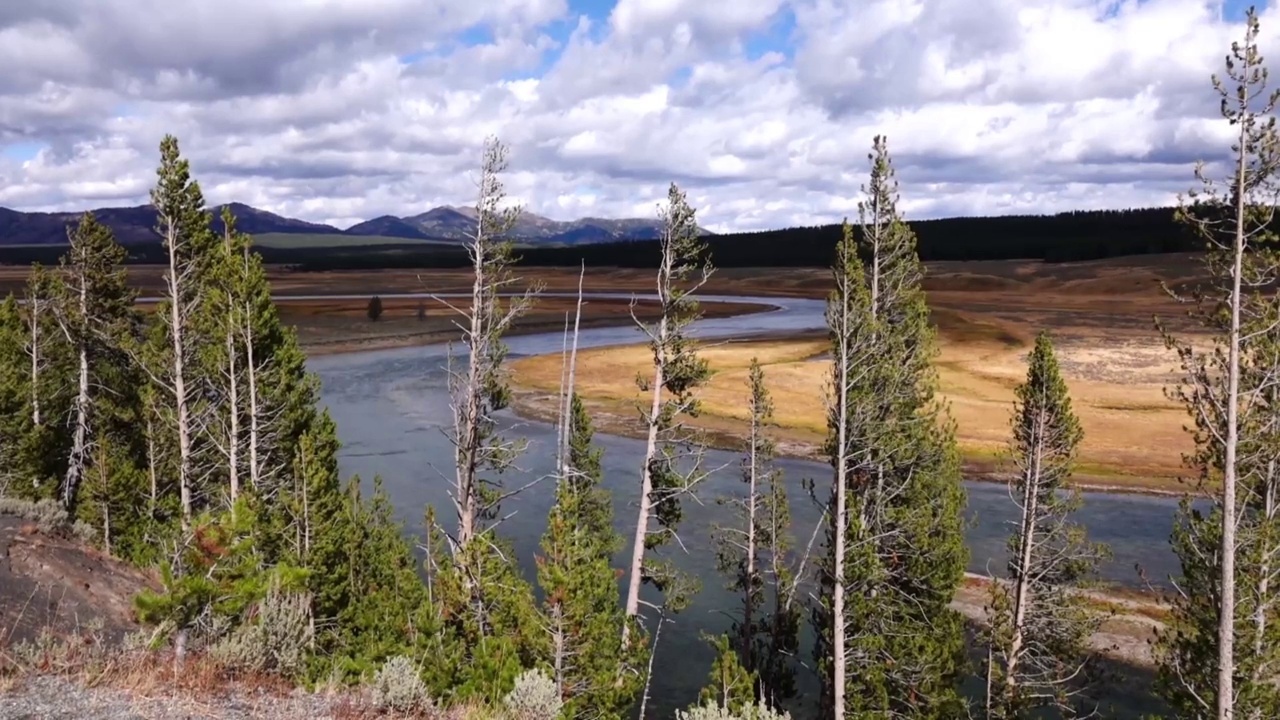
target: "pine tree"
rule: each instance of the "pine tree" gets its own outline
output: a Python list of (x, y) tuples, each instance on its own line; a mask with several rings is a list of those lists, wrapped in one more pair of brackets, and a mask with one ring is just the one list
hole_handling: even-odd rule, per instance
[(1069, 520), (1082, 503), (1080, 492), (1066, 486), (1083, 433), (1071, 407), (1069, 394), (1048, 335), (1041, 332), (1030, 355), (1027, 380), (1015, 389), (1012, 454), (1018, 472), (1010, 484), (1010, 495), (1020, 509), (1020, 518), (1008, 542), (1010, 554), (1008, 583), (993, 580), (987, 675), (987, 717), (1015, 719), (1036, 708), (1054, 708), (1064, 717), (1090, 716), (1089, 681), (1096, 663), (1086, 644), (1104, 617), (1073, 589), (1089, 578), (1106, 549), (1087, 542), (1083, 528)]
[(716, 649), (717, 656), (709, 675), (709, 683), (699, 693), (699, 703), (704, 705), (710, 703), (727, 709), (731, 713), (740, 715), (756, 704), (755, 689), (757, 681), (756, 675), (742, 664), (730, 638), (726, 634), (707, 638)]
[(207, 445), (201, 430), (208, 422), (210, 409), (208, 401), (209, 377), (201, 372), (208, 369), (199, 351), (216, 341), (208, 311), (209, 277), (218, 250), (199, 184), (191, 177), (189, 162), (180, 155), (177, 139), (170, 135), (161, 141), (157, 184), (150, 195), (160, 220), (158, 229), (166, 249), (165, 296), (157, 312), (161, 328), (151, 355), (160, 365), (148, 369), (154, 385), (166, 396), (158, 405), (162, 421), (177, 447), (175, 467), (184, 533), (190, 530), (193, 518), (210, 500), (204, 480), (209, 474)]
[(887, 713), (922, 718), (952, 718), (963, 712), (957, 685), (964, 661), (962, 623), (949, 604), (963, 576), (967, 555), (961, 528), (964, 499), (953, 429), (935, 398), (936, 378), (931, 364), (937, 348), (921, 284), (923, 273), (913, 234), (897, 214), (897, 191), (885, 141), (877, 136), (871, 156), (872, 172), (860, 210), (862, 244), (858, 247), (848, 226), (837, 252), (835, 292), (827, 308), (834, 360), (827, 450), (835, 468), (826, 559), (821, 577), (822, 599), (814, 618), (821, 634), (816, 649), (826, 688), (827, 711), (839, 716)]
[[(702, 465), (702, 447), (682, 419), (698, 414), (698, 402), (693, 392), (709, 379), (708, 364), (696, 354), (696, 343), (687, 335), (688, 327), (701, 315), (696, 293), (708, 281), (713, 269), (697, 224), (695, 211), (688, 203), (685, 193), (674, 184), (670, 185), (667, 205), (661, 210), (660, 261), (655, 285), (661, 308), (660, 318), (652, 324), (639, 323), (653, 354), (653, 377), (637, 376), (637, 386), (652, 397), (648, 408), (640, 410), (647, 429), (646, 451), (640, 470), (640, 498), (624, 606), (629, 618), (638, 619), (640, 612), (640, 586), (648, 583), (664, 594), (661, 613), (682, 610), (694, 588), (693, 580), (678, 572), (669, 561), (654, 557), (660, 548), (675, 538), (682, 515), (681, 501), (707, 474)], [(630, 642), (631, 623), (624, 628), (624, 641)]]
[(250, 485), (261, 495), (272, 495), (289, 480), (288, 468), (292, 468), (299, 451), (299, 439), (316, 423), (320, 387), (318, 377), (306, 370), (305, 357), (298, 340), (296, 330), (281, 321), (278, 309), (272, 299), (261, 255), (251, 250), (251, 239), (241, 234), (237, 245), (240, 251), (240, 281), (236, 300), (242, 307), (235, 315), (239, 322), (244, 363), (244, 390), (245, 416), (243, 423), (245, 463)]
[(1177, 216), (1204, 240), (1207, 283), (1193, 294), (1194, 315), (1211, 336), (1212, 348), (1204, 352), (1165, 333), (1167, 345), (1178, 350), (1184, 377), (1172, 396), (1184, 402), (1195, 422), (1196, 451), (1187, 460), (1200, 474), (1195, 493), (1210, 501), (1208, 513), (1195, 507), (1190, 494), (1181, 505), (1171, 542), (1182, 564), (1171, 620), (1158, 641), (1159, 689), (1179, 715), (1190, 717), (1273, 717), (1280, 713), (1280, 691), (1275, 682), (1280, 660), (1275, 573), (1280, 564), (1280, 527), (1277, 509), (1280, 410), (1274, 389), (1280, 343), (1274, 281), (1280, 271), (1280, 258), (1271, 229), (1277, 202), (1276, 173), (1280, 166), (1280, 143), (1273, 114), (1280, 93), (1266, 91), (1268, 77), (1258, 46), (1259, 22), (1252, 7), (1247, 14), (1244, 42), (1235, 42), (1225, 64), (1228, 86), (1215, 74), (1213, 84), (1222, 99), (1221, 111), (1235, 131), (1230, 173), (1221, 184), (1209, 178), (1202, 163), (1195, 170), (1203, 187), (1181, 203)]
[[(351, 479), (338, 503), (328, 496), (323, 504), (317, 504), (316, 533), (307, 562), (314, 591), (318, 594), (315, 607), (323, 627), (315, 675), (323, 678), (336, 669), (340, 676), (352, 681), (380, 666), (383, 661), (397, 655), (420, 655), (416, 648), (427, 648), (441, 640), (442, 630), (434, 607), (427, 600), (425, 589), (415, 570), (416, 563), (379, 478), (374, 478), (372, 495), (367, 501), (361, 496), (359, 477)], [(421, 655), (432, 663), (454, 662), (455, 658), (436, 649)], [(315, 428), (318, 449), (328, 444), (328, 424), (323, 419)]]
[(216, 475), (224, 481), (229, 506), (233, 506), (240, 497), (244, 465), (246, 385), (245, 350), (243, 341), (245, 284), (243, 254), (248, 252), (249, 239), (236, 230), (234, 216), (229, 206), (223, 206), (221, 219), (224, 232), (208, 276), (208, 311), (216, 328), (217, 341), (204, 347), (206, 362), (210, 370), (211, 391), (215, 400), (211, 416), (212, 441), (218, 451), (221, 469)]
[[(720, 499), (734, 508), (736, 516), (733, 525), (716, 529), (719, 568), (731, 579), (727, 588), (742, 595), (743, 615), (735, 621), (732, 643), (746, 669), (759, 677), (761, 697), (772, 698), (789, 697), (793, 690), (794, 671), (790, 659), (798, 642), (799, 611), (791, 602), (794, 571), (790, 563), (789, 509), (780, 470), (772, 466), (776, 446), (766, 432), (773, 419), (773, 401), (765, 385), (763, 369), (757, 358), (752, 358), (748, 376), (750, 429), (742, 470), (745, 495)], [(766, 607), (771, 595), (773, 608)]]
[(601, 488), (601, 450), (592, 447), (592, 423), (578, 395), (572, 395), (572, 410), (567, 471), (557, 487), (556, 502), (549, 515), (538, 564), (539, 581), (544, 594), (544, 620), (553, 638), (551, 665), (565, 705), (564, 714), (571, 718), (622, 718), (634, 701), (638, 686), (637, 668), (642, 658), (626, 656), (619, 641), (626, 618), (618, 602), (617, 575), (611, 563), (613, 554), (621, 547), (621, 538), (613, 530), (611, 501), (608, 492)]
[(30, 376), (27, 364), (28, 358), (25, 350), (27, 327), (16, 299), (10, 293), (0, 305), (0, 495), (28, 497), (34, 494), (39, 487), (37, 462), (31, 442), (33, 438), (32, 416), (30, 408), (31, 396), (29, 388)]
[[(62, 503), (70, 510), (74, 510), (77, 491), (95, 457), (90, 443), (97, 437), (116, 447), (101, 458), (116, 457), (117, 462), (132, 464), (134, 457), (128, 439), (137, 416), (137, 376), (126, 353), (141, 325), (134, 304), (137, 292), (129, 287), (123, 265), (126, 255), (109, 228), (99, 223), (91, 213), (86, 213), (70, 236), (71, 243), (57, 276), (53, 312), (74, 362), (75, 392), (70, 423), (73, 428), (61, 493)], [(133, 504), (132, 493), (128, 493), (124, 501)]]
[(70, 414), (73, 370), (66, 342), (59, 328), (54, 312), (59, 290), (57, 279), (48, 269), (38, 263), (33, 265), (26, 284), (24, 313), (26, 329), (23, 346), (26, 356), (28, 402), (26, 411), (30, 413), (29, 435), (26, 442), (32, 464), (32, 486), (26, 495), (34, 499), (54, 499), (60, 496), (59, 490), (66, 470), (67, 450), (71, 442), (65, 420)]

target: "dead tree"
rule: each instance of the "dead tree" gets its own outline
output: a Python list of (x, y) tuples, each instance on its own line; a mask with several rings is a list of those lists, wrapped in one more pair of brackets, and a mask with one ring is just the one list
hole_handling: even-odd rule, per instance
[[(694, 214), (683, 192), (674, 183), (670, 186), (667, 205), (661, 210), (660, 261), (656, 279), (656, 292), (662, 316), (651, 325), (632, 317), (645, 334), (653, 356), (652, 378), (638, 377), (636, 381), (642, 392), (650, 393), (649, 409), (640, 411), (647, 429), (645, 454), (640, 471), (640, 493), (624, 607), (628, 618), (637, 618), (640, 611), (640, 585), (650, 582), (664, 592), (664, 605), (673, 603), (673, 611), (685, 602), (689, 583), (668, 564), (646, 556), (670, 540), (680, 541), (676, 531), (681, 515), (680, 502), (710, 473), (702, 465), (702, 449), (681, 418), (697, 413), (697, 400), (692, 393), (710, 377), (707, 363), (697, 356), (695, 344), (688, 335), (688, 326), (700, 316), (696, 294), (710, 278), (713, 269)], [(622, 632), (625, 644), (630, 628), (629, 623)]]
[[(526, 488), (507, 490), (488, 473), (498, 474), (512, 465), (527, 444), (523, 440), (509, 441), (497, 433), (494, 413), (507, 405), (510, 395), (502, 365), (507, 351), (502, 339), (514, 321), (528, 311), (539, 288), (532, 288), (504, 300), (503, 291), (520, 281), (511, 273), (511, 246), (507, 238), (520, 216), (520, 207), (503, 207), (505, 193), (499, 176), (506, 169), (508, 150), (494, 138), (489, 138), (484, 149), (476, 208), (476, 227), (466, 246), (474, 274), (470, 306), (462, 309), (437, 296), (432, 296), (461, 315), (455, 325), (461, 330), (468, 355), (465, 368), (455, 370), (452, 349), (448, 371), (453, 423), (447, 434), (454, 449), (455, 463), (452, 497), (457, 523), (455, 533), (448, 537), (456, 560), (460, 562), (473, 541), (488, 529), (487, 524), (495, 519), (500, 503)], [(472, 575), (464, 571), (465, 583), (475, 593)]]

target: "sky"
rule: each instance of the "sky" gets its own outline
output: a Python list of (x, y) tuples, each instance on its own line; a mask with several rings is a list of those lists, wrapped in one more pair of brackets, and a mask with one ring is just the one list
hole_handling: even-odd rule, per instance
[[(1209, 79), (1242, 33), (1246, 3), (1233, 0), (458, 0), (27, 0), (0, 3), (0, 204), (21, 210), (76, 210), (147, 203), (163, 135), (175, 134), (210, 204), (235, 200), (284, 215), (344, 227), (382, 214), (411, 215), (441, 204), (474, 204), (482, 145), (493, 134), (511, 148), (506, 187), (512, 201), (547, 217), (652, 217), (672, 181), (686, 191), (701, 225), (719, 233), (833, 222), (856, 214), (873, 136), (885, 134), (900, 181), (901, 207), (908, 219), (1165, 205), (1193, 186), (1196, 160), (1218, 165), (1230, 149), (1230, 132)], [(1259, 2), (1263, 56), (1280, 51), (1280, 16)]]

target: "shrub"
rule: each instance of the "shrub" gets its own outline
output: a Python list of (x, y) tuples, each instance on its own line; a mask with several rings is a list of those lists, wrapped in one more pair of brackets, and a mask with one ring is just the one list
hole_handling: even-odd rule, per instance
[(380, 296), (374, 295), (369, 300), (367, 308), (367, 315), (370, 321), (378, 321), (383, 312), (383, 305)]
[(312, 638), (312, 630), (309, 595), (294, 593), (284, 593), (273, 587), (256, 607), (256, 618), (243, 624), (229, 636), (213, 645), (210, 652), (215, 661), (229, 669), (251, 672), (269, 672), (292, 678), (302, 669)]
[(563, 705), (563, 701), (553, 680), (540, 670), (528, 670), (517, 676), (513, 690), (504, 697), (503, 704), (511, 720), (554, 720), (558, 717)]
[(404, 712), (429, 709), (432, 704), (425, 685), (416, 666), (410, 658), (403, 656), (396, 656), (387, 660), (375, 674), (372, 687), (374, 703), (379, 707)]
[(89, 524), (80, 520), (76, 520), (71, 528), (73, 535), (83, 542), (91, 544), (95, 542), (98, 534), (96, 528)]
[(713, 703), (709, 703), (691, 708), (687, 711), (677, 711), (676, 716), (677, 720), (792, 720), (789, 713), (775, 710), (762, 702), (758, 704), (750, 706), (740, 714), (735, 714), (725, 707)]
[(46, 532), (52, 532), (66, 528), (69, 523), (68, 513), (56, 500), (45, 499), (34, 502), (17, 498), (5, 497), (0, 497), (0, 514), (13, 515), (36, 523), (40, 530)]

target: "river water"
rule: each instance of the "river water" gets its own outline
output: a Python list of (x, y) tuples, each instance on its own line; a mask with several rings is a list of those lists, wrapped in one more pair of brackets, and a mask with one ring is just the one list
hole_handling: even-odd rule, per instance
[[(450, 422), (444, 347), (432, 346), (321, 356), (307, 362), (322, 380), (322, 400), (336, 421), (343, 446), (339, 459), (343, 475), (358, 474), (368, 482), (378, 474), (408, 531), (421, 534), (424, 507), (434, 503), (442, 519), (449, 516), (448, 478), (452, 478), (452, 451), (444, 432)], [(712, 450), (708, 455), (709, 467), (726, 466), (702, 485), (701, 504), (686, 501), (681, 535), (687, 551), (666, 550), (682, 568), (702, 580), (702, 589), (690, 607), (664, 627), (657, 653), (651, 717), (671, 717), (671, 709), (692, 703), (705, 681), (713, 655), (699, 633), (726, 631), (731, 621), (724, 610), (737, 607), (738, 599), (729, 597), (716, 570), (710, 527), (726, 520), (728, 511), (714, 502), (716, 497), (740, 492), (737, 454)], [(1077, 519), (1086, 526), (1092, 539), (1109, 543), (1114, 557), (1100, 569), (1105, 581), (1139, 587), (1138, 565), (1153, 582), (1164, 584), (1178, 569), (1168, 544), (1177, 500), (1168, 497), (1088, 493)], [(968, 482), (970, 571), (1002, 573), (1006, 540), (1014, 509), (1002, 484)], [(707, 301), (757, 301), (777, 308), (769, 312), (699, 321), (693, 332), (703, 338), (743, 337), (769, 332), (824, 328), (823, 301), (779, 298), (703, 298)], [(616, 527), (629, 542), (632, 535), (643, 443), (625, 438), (597, 434), (596, 444), (604, 449), (604, 484), (614, 495)], [(533, 560), (555, 492), (552, 481), (545, 481), (504, 504), (504, 512), (515, 511), (499, 531), (514, 543), (527, 576), (533, 578)], [(501, 424), (507, 433), (529, 438), (529, 449), (505, 481), (510, 488), (551, 473), (552, 426), (503, 413)], [(782, 459), (777, 463), (791, 483), (793, 530), (798, 546), (807, 542), (820, 513), (800, 487), (801, 478), (829, 479), (831, 470), (823, 463)], [(511, 357), (561, 351), (562, 335), (556, 333), (510, 337)], [(589, 329), (582, 332), (579, 343), (584, 348), (641, 341), (635, 327)]]

